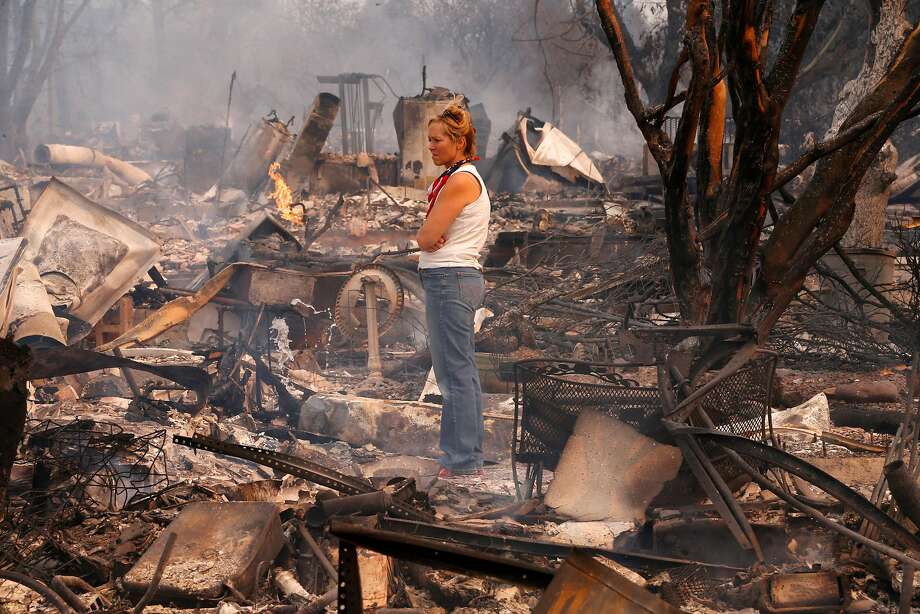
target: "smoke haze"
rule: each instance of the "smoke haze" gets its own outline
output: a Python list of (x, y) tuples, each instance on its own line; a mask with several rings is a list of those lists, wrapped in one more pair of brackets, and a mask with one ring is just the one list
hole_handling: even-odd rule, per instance
[[(491, 153), (501, 132), (510, 127), (518, 110), (530, 108), (535, 115), (552, 122), (554, 113), (563, 129), (587, 150), (638, 157), (639, 136), (622, 108), (622, 88), (609, 51), (572, 22), (570, 0), (541, 1), (535, 27), (533, 0), (459, 2), (455, 0), (344, 0), (321, 2), (314, 0), (95, 0), (72, 31), (52, 77), (50, 89), (33, 111), (30, 129), (33, 140), (85, 135), (97, 121), (118, 121), (126, 138), (154, 113), (166, 111), (182, 126), (224, 123), (230, 74), (237, 71), (230, 117), (234, 140), (240, 138), (249, 123), (273, 110), (284, 120), (294, 116), (296, 130), (317, 92), (337, 89), (317, 83), (317, 76), (348, 72), (379, 73), (390, 87), (371, 88), (371, 98), (385, 104), (376, 128), (378, 153), (397, 149), (392, 113), (397, 95), (412, 96), (422, 92), (422, 66), (427, 64), (428, 86), (442, 86), (465, 94), (474, 102), (483, 102), (492, 121)], [(328, 145), (335, 147), (336, 130)]]

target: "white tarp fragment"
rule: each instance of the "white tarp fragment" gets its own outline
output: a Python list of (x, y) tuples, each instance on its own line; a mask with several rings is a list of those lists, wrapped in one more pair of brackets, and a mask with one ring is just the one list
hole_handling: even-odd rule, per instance
[(783, 411), (774, 411), (771, 416), (773, 428), (784, 427), (806, 429), (818, 433), (830, 430), (831, 426), (828, 398), (823, 392), (816, 395), (800, 405)]
[(552, 171), (574, 183), (580, 176), (590, 181), (603, 184), (603, 177), (589, 156), (571, 139), (558, 128), (547, 122), (540, 128), (535, 129), (541, 134), (536, 149), (532, 147), (527, 138), (527, 117), (519, 117), (519, 124), (520, 137), (526, 149), (528, 156), (532, 164), (550, 167)]

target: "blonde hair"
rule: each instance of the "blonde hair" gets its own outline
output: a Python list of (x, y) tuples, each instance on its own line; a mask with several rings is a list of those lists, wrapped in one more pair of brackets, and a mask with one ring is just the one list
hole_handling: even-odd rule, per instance
[(463, 136), (466, 140), (464, 151), (464, 157), (471, 158), (476, 155), (476, 130), (472, 123), (472, 118), (466, 106), (464, 96), (455, 96), (441, 113), (429, 121), (429, 125), (435, 122), (442, 123), (451, 139), (456, 143)]

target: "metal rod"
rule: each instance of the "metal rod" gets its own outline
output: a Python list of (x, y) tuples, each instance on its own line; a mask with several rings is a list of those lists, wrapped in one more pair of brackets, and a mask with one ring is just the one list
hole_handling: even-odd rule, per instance
[(297, 523), (297, 529), (300, 534), (329, 576), (333, 580), (337, 578), (337, 571), (328, 559), (325, 553), (306, 528), (302, 523)]
[[(883, 469), (873, 491), (870, 502), (877, 507), (881, 501), (887, 489), (887, 479)], [(883, 467), (894, 460), (897, 446), (897, 441), (901, 439), (904, 434), (902, 422), (889, 444)], [(877, 528), (866, 519), (863, 519), (860, 525), (859, 532), (866, 537), (871, 538), (877, 534)]]
[(857, 532), (829, 519), (817, 509), (806, 504), (792, 496), (782, 489), (774, 484), (750, 465), (738, 454), (734, 451), (723, 447), (730, 459), (749, 475), (760, 487), (770, 491), (791, 506), (807, 514), (820, 524), (845, 536), (859, 543), (867, 546), (906, 565), (920, 566), (920, 561), (908, 556), (901, 551), (866, 537)]
[(371, 122), (371, 113), (369, 101), (369, 89), (367, 77), (363, 77), (362, 83), (364, 134), (364, 151), (370, 154), (373, 150), (374, 146)]
[[(746, 517), (743, 510), (738, 503), (730, 489), (696, 440), (690, 435), (689, 443), (706, 470), (710, 475), (715, 486), (750, 543), (753, 549), (758, 561), (764, 561), (764, 555), (758, 539)], [(711, 420), (701, 406), (697, 406), (697, 412), (710, 428), (714, 428)]]
[[(126, 380), (132, 392), (134, 398), (136, 399), (141, 396), (141, 392), (132, 372), (128, 369), (123, 367), (120, 369), (123, 376)], [(114, 355), (122, 360), (124, 357), (121, 349), (116, 347), (112, 350)]]
[(368, 346), (368, 364), (369, 376), (372, 378), (382, 378), (382, 365), (380, 356), (379, 331), (377, 316), (377, 282), (369, 277), (363, 277), (363, 285), (365, 292), (365, 304), (367, 324)]
[[(764, 562), (764, 555), (758, 539), (744, 513), (727, 484), (715, 468), (703, 449), (691, 434), (674, 437), (679, 442), (685, 442), (681, 446), (693, 472), (704, 488), (730, 530), (743, 548), (753, 550), (758, 561)], [(680, 384), (683, 393), (693, 397), (689, 384), (676, 366), (672, 365), (670, 371), (674, 372), (676, 382)], [(715, 429), (715, 425), (701, 405), (695, 404), (695, 408), (702, 421), (711, 429)], [(737, 372), (747, 361), (745, 360), (724, 376)], [(738, 530), (742, 533), (739, 539)]]
[(902, 580), (900, 589), (899, 604), (899, 614), (911, 614), (912, 610), (911, 605), (914, 591), (913, 586), (914, 574), (915, 568), (911, 565), (904, 564), (902, 571)]
[(24, 574), (12, 571), (0, 570), (0, 579), (8, 580), (22, 585), (34, 591), (43, 597), (63, 614), (73, 614), (73, 611), (67, 604), (59, 594), (42, 582)]
[(699, 458), (690, 444), (690, 438), (678, 435), (674, 437), (678, 444), (691, 471), (715, 507), (733, 536), (741, 547), (746, 550), (752, 549), (752, 545), (746, 533), (730, 509), (713, 482), (710, 474), (706, 471)]
[(340, 123), (342, 138), (342, 153), (346, 155), (350, 153), (349, 140), (348, 112), (350, 109), (350, 105), (346, 98), (346, 92), (344, 80), (339, 79), (338, 84), (339, 96), (342, 106), (342, 112), (340, 115)]
[(147, 603), (151, 601), (159, 587), (165, 567), (168, 561), (177, 538), (176, 532), (170, 532), (166, 537), (162, 552), (147, 590), (134, 608), (134, 614), (140, 614), (143, 610)]
[(227, 110), (225, 118), (225, 126), (223, 143), (221, 151), (220, 170), (220, 176), (217, 182), (217, 190), (216, 199), (219, 204), (220, 201), (222, 185), (221, 180), (225, 170), (225, 158), (226, 150), (229, 138), (230, 128), (229, 126), (233, 87), (236, 80), (236, 69), (232, 73), (229, 86)]

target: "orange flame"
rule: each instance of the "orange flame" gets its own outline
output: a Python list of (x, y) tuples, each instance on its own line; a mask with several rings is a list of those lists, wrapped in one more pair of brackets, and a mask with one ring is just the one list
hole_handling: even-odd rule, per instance
[(280, 163), (274, 162), (268, 167), (268, 174), (274, 183), (274, 189), (271, 197), (275, 202), (280, 214), (282, 218), (293, 223), (300, 225), (304, 224), (303, 211), (294, 209), (292, 205), (293, 199), (291, 191), (280, 172)]

